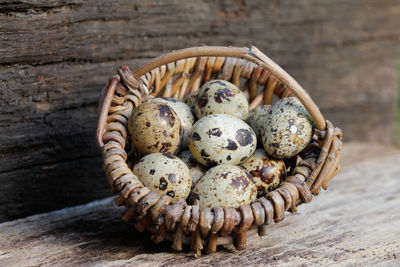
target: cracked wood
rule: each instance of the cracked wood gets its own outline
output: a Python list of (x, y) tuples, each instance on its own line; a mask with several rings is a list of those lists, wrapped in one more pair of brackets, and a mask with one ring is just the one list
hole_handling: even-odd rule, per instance
[(248, 241), (248, 249), (241, 251), (236, 251), (231, 244), (218, 248), (217, 253), (195, 259), (188, 246), (181, 252), (172, 251), (169, 242), (155, 245), (151, 242), (148, 234), (135, 232), (132, 224), (125, 223), (120, 219), (123, 209), (117, 208), (110, 198), (88, 204), (0, 224), (0, 266), (31, 266), (35, 265), (51, 266), (56, 265), (71, 266), (237, 266), (271, 265), (282, 266), (350, 266), (354, 265), (367, 266), (398, 266), (400, 262), (400, 246), (398, 238), (400, 234), (400, 200), (397, 196), (400, 189), (400, 150), (392, 148), (367, 144), (345, 143), (343, 153), (343, 169), (331, 183), (328, 191), (322, 193), (310, 204), (300, 206), (296, 215), (287, 214), (287, 218), (280, 223), (267, 225), (267, 236), (263, 237), (251, 236)]
[(102, 170), (100, 157), (94, 145), (97, 103), (100, 90), (121, 64), (127, 64), (133, 69), (149, 59), (171, 50), (204, 44), (246, 46), (255, 45), (281, 65), (307, 89), (327, 119), (343, 129), (346, 140), (362, 140), (390, 142), (393, 128), (397, 80), (396, 68), (400, 33), (399, 2), (395, 0), (384, 0), (377, 2), (372, 0), (336, 1), (321, 0), (289, 1), (183, 1), (174, 0), (158, 1), (121, 0), (104, 3), (97, 1), (34, 0), (30, 1), (13, 1), (0, 4), (0, 182), (0, 221), (17, 218), (40, 212), (85, 202), (108, 195), (108, 186)]

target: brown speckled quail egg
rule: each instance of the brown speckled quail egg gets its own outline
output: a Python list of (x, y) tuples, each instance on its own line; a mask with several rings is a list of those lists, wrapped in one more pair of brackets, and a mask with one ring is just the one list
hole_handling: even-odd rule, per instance
[(188, 105), (193, 113), (194, 115), (195, 113), (195, 104), (197, 100), (197, 95), (198, 97), (199, 90), (198, 90), (194, 92), (187, 97), (184, 102)]
[(207, 115), (214, 114), (226, 114), (234, 116), (243, 120), (247, 119), (248, 113), (248, 103), (244, 93), (233, 84), (227, 81), (223, 80), (211, 80), (204, 84), (200, 89), (195, 106), (195, 111), (196, 115), (199, 119)]
[(197, 161), (204, 165), (210, 166), (227, 163), (230, 164), (238, 164), (244, 161), (252, 155), (256, 149), (257, 143), (256, 136), (252, 128), (243, 121), (235, 117), (224, 114), (213, 114), (202, 118), (194, 124), (194, 125), (189, 136), (189, 148), (192, 154)]
[(250, 111), (246, 121), (252, 128), (256, 134), (257, 138), (260, 142), (260, 144), (262, 139), (261, 137), (263, 128), (265, 124), (266, 120), (268, 116), (268, 112), (271, 106), (269, 105), (261, 105), (256, 108)]
[(197, 161), (196, 160), (193, 156), (189, 150), (186, 150), (181, 152), (178, 156), (187, 166), (191, 174), (192, 179), (193, 183), (192, 182), (192, 186), (193, 188), (195, 184), (200, 178), (200, 177), (204, 175), (208, 168)]
[(219, 207), (239, 207), (240, 205), (252, 203), (256, 199), (257, 193), (256, 187), (250, 174), (244, 169), (240, 167), (228, 164), (223, 164), (214, 167), (207, 171), (199, 180), (196, 184), (192, 192), (193, 197), (199, 200), (199, 204), (200, 208), (221, 206)]
[(163, 103), (171, 107), (176, 113), (180, 119), (184, 134), (181, 148), (186, 148), (188, 144), (188, 137), (191, 129), (194, 123), (194, 116), (189, 106), (186, 104), (176, 99), (172, 98), (155, 98), (151, 101)]
[(274, 159), (267, 155), (264, 149), (257, 149), (253, 155), (247, 160), (240, 165), (248, 171), (252, 176), (257, 189), (258, 196), (264, 195), (270, 191), (278, 187), (281, 182), (286, 178), (286, 168), (283, 160)]
[(177, 114), (172, 108), (165, 104), (149, 101), (151, 102), (146, 102), (137, 107), (132, 114), (128, 122), (128, 130), (130, 134), (130, 138), (134, 146), (140, 153), (147, 154), (156, 152), (160, 152), (174, 154), (178, 151), (183, 137), (183, 132), (180, 120)]
[(184, 162), (174, 155), (162, 153), (153, 153), (143, 157), (133, 168), (133, 173), (137, 175), (140, 181), (151, 190), (163, 195), (165, 194), (173, 197), (175, 202), (179, 198), (186, 199), (190, 192), (192, 181), (189, 169)]
[(263, 130), (262, 138), (264, 147), (268, 154), (276, 158), (288, 158), (294, 156), (304, 149), (311, 140), (313, 129), (312, 122), (310, 121), (308, 113), (299, 100), (294, 97), (282, 98), (274, 104), (271, 108)]

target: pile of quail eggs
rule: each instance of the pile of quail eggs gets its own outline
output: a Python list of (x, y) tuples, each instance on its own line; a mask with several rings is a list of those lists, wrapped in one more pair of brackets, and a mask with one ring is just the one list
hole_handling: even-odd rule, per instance
[(174, 203), (180, 198), (192, 201), (197, 199), (200, 207), (237, 207), (243, 204), (249, 204), (277, 187), (286, 178), (287, 170), (284, 160), (294, 157), (308, 145), (312, 138), (313, 122), (306, 110), (297, 98), (293, 97), (280, 99), (272, 106), (262, 105), (250, 111), (246, 96), (237, 86), (225, 80), (211, 80), (204, 84), (196, 93), (189, 96), (184, 102), (171, 98), (155, 98), (136, 107), (128, 122), (128, 127), (131, 143), (142, 157), (133, 165), (133, 171), (145, 186), (162, 195), (166, 194), (173, 198)]

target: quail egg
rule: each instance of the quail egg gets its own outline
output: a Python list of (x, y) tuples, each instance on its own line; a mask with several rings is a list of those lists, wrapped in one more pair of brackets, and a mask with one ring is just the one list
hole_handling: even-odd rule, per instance
[(194, 123), (194, 116), (189, 106), (186, 104), (176, 99), (172, 98), (155, 98), (151, 101), (156, 102), (158, 102), (166, 104), (174, 110), (180, 119), (182, 128), (183, 128), (183, 139), (181, 148), (186, 148), (188, 144), (188, 136), (192, 127)]
[(194, 115), (195, 113), (195, 103), (196, 103), (199, 90), (198, 90), (194, 92), (187, 97), (184, 102), (188, 105), (193, 113)]
[(257, 144), (256, 136), (252, 128), (243, 121), (230, 115), (222, 114), (213, 114), (202, 118), (194, 124), (194, 125), (189, 136), (189, 149), (196, 160), (202, 164), (209, 166), (226, 163), (231, 164), (238, 164), (249, 158), (255, 151)]
[(133, 168), (133, 172), (137, 175), (139, 179), (145, 186), (161, 195), (165, 194), (173, 197), (175, 202), (179, 198), (186, 199), (190, 192), (192, 181), (189, 169), (184, 162), (174, 155), (162, 153), (153, 153), (143, 157)]
[(268, 112), (271, 106), (269, 105), (261, 105), (256, 108), (250, 111), (246, 121), (252, 128), (256, 134), (257, 138), (257, 140), (262, 141), (261, 137), (262, 131), (268, 115)]
[(178, 151), (183, 137), (183, 131), (179, 117), (172, 108), (165, 104), (150, 101), (142, 104), (135, 109), (128, 121), (128, 130), (130, 134), (130, 138), (133, 144), (138, 151), (143, 154), (147, 154), (156, 152), (160, 152), (174, 154)]
[(193, 183), (192, 182), (192, 187), (194, 187), (195, 183), (199, 180), (201, 176), (203, 176), (206, 171), (207, 171), (207, 167), (201, 164), (197, 161), (196, 160), (190, 152), (189, 150), (186, 150), (181, 152), (178, 156), (187, 166), (191, 174), (192, 179)]
[(207, 115), (214, 114), (226, 114), (234, 116), (243, 120), (247, 119), (249, 106), (244, 93), (233, 84), (227, 81), (223, 80), (211, 80), (204, 84), (200, 89), (195, 106), (195, 111), (196, 115), (199, 119)]
[(192, 192), (192, 197), (198, 199), (200, 208), (213, 207), (219, 206), (222, 207), (239, 207), (240, 205), (252, 203), (256, 199), (257, 193), (256, 187), (252, 180), (251, 175), (244, 169), (238, 166), (227, 164), (223, 164), (214, 167), (207, 171), (199, 180), (196, 184)]
[(247, 160), (240, 165), (248, 171), (252, 176), (255, 184), (257, 188), (257, 192), (258, 196), (264, 195), (270, 191), (278, 187), (281, 182), (286, 178), (286, 168), (283, 160), (275, 159), (271, 158), (263, 149), (257, 149), (253, 155)]
[(294, 97), (287, 97), (279, 100), (271, 107), (263, 130), (262, 137), (263, 144), (265, 149), (268, 154), (276, 158), (282, 159), (291, 157), (297, 154), (304, 149), (311, 140), (313, 129), (309, 114), (298, 99)]

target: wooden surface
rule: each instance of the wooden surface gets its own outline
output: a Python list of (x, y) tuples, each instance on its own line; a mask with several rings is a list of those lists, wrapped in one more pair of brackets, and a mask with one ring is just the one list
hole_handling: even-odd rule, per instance
[(203, 256), (196, 260), (189, 249), (179, 253), (170, 250), (170, 243), (155, 245), (150, 242), (148, 235), (135, 232), (132, 226), (121, 221), (120, 217), (122, 210), (115, 207), (110, 198), (93, 202), (89, 204), (38, 215), (0, 224), (0, 266), (30, 266), (34, 265), (55, 266), (75, 265), (96, 266), (209, 266), (246, 266), (258, 264), (262, 265), (293, 266), (303, 265), (310, 266), (350, 265), (369, 266), (400, 266), (400, 199), (398, 195), (400, 191), (400, 150), (357, 143), (344, 144), (343, 170), (332, 182), (328, 191), (324, 191), (309, 204), (300, 206), (297, 214), (289, 216), (281, 223), (270, 225), (268, 235), (264, 237), (253, 236), (249, 238), (247, 250), (238, 252), (231, 246), (219, 247), (216, 254)]
[(160, 1), (129, 0), (107, 1), (24, 0), (0, 3), (0, 184), (0, 221), (8, 220), (86, 202), (110, 195), (101, 166), (101, 160), (94, 144), (97, 102), (100, 90), (119, 65), (125, 63), (134, 68), (149, 59), (171, 50), (204, 44), (215, 45), (256, 46), (284, 68), (307, 89), (325, 116), (343, 129), (346, 140), (369, 140), (389, 143), (391, 139), (397, 95), (397, 80), (396, 67), (400, 41), (400, 2), (396, 0), (370, 0), (334, 1), (326, 0), (282, 1), (247, 0), (238, 1), (174, 0)]

